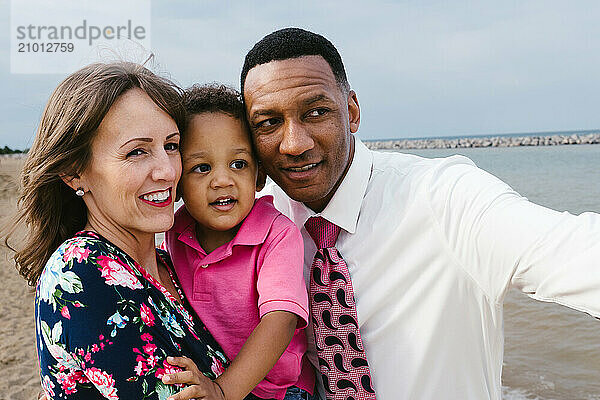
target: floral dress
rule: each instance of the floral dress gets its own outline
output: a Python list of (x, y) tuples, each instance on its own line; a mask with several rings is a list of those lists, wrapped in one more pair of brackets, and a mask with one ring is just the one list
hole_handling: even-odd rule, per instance
[(99, 235), (89, 231), (82, 231), (66, 241), (55, 251), (47, 263), (38, 282), (36, 294), (36, 336), (42, 386), (47, 396), (52, 399), (165, 399), (182, 388), (163, 384), (160, 379), (165, 374), (181, 370), (165, 362), (167, 356), (188, 356), (208, 378), (214, 379), (223, 372), (229, 362), (220, 347), (196, 315), (189, 312), (190, 308), (172, 273), (172, 266), (166, 252), (157, 249), (157, 261), (166, 264), (186, 309), (159, 283), (124, 252)]

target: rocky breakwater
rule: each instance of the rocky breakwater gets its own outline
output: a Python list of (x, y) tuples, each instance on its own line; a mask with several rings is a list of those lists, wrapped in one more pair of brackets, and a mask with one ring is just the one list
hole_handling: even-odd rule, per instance
[(369, 148), (375, 150), (382, 149), (433, 149), (456, 148), (497, 147), (536, 146), (549, 146), (579, 144), (600, 144), (600, 132), (596, 133), (576, 134), (565, 135), (560, 134), (533, 136), (524, 136), (520, 137), (514, 136), (478, 137), (470, 137), (446, 139), (437, 138), (427, 139), (414, 139), (371, 141), (365, 143)]

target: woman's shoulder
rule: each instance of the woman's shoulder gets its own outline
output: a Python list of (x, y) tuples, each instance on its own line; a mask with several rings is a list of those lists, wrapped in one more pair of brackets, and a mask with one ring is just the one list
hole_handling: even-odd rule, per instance
[(80, 260), (86, 255), (93, 251), (100, 251), (111, 252), (110, 248), (112, 245), (105, 239), (96, 233), (91, 231), (80, 231), (60, 244), (58, 248), (55, 251), (53, 255), (58, 253), (62, 255), (67, 254), (67, 258), (73, 256)]
[(103, 286), (119, 285), (133, 289), (138, 289), (142, 288), (139, 278), (135, 276), (133, 266), (134, 262), (123, 252), (100, 235), (89, 231), (77, 232), (73, 237), (66, 240), (56, 249), (47, 262), (38, 281), (38, 300), (51, 300), (56, 294), (58, 288), (59, 296), (63, 293), (74, 295), (81, 292), (83, 286), (94, 291), (101, 290)]
[(82, 231), (77, 233), (72, 237), (64, 241), (53, 253), (46, 264), (45, 269), (57, 270), (59, 268), (78, 269), (82, 266), (87, 266), (102, 263), (104, 258), (112, 258), (121, 259), (125, 257), (120, 256), (121, 251), (105, 239), (94, 232), (88, 231)]

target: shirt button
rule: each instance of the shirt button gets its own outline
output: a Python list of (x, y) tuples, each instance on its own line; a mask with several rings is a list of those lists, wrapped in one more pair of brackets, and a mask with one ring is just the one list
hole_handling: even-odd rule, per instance
[(207, 264), (205, 265), (200, 266), (203, 268), (206, 268), (210, 265)]

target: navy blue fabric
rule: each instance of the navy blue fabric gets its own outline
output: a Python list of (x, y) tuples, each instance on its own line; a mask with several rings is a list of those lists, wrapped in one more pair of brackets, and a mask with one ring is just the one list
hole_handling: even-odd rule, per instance
[(174, 386), (161, 384), (160, 376), (179, 369), (166, 363), (166, 356), (188, 356), (208, 378), (214, 379), (228, 367), (228, 361), (220, 347), (187, 303), (183, 293), (178, 287), (167, 252), (157, 250), (157, 260), (168, 267), (183, 302), (183, 306), (124, 252), (96, 233), (84, 231), (63, 243), (50, 258), (38, 282), (36, 293), (36, 334), (42, 384), (47, 396), (54, 399), (163, 399), (182, 389)]

